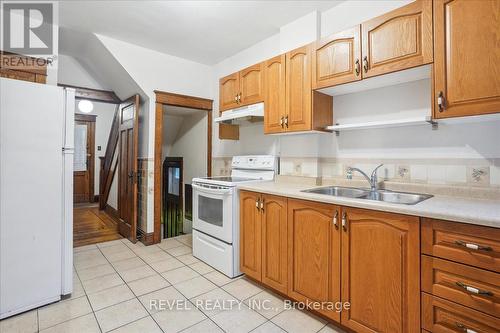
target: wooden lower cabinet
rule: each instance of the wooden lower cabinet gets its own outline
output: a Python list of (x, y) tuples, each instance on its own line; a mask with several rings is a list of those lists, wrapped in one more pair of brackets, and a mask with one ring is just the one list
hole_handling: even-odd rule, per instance
[(420, 262), (419, 231), (420, 225), (418, 217), (353, 208), (342, 208), (342, 284), (341, 293), (343, 302), (349, 302), (351, 309), (342, 312), (341, 324), (358, 332), (420, 332)]
[(421, 232), (422, 238), (421, 242), (422, 253), (428, 255), (458, 262), (464, 264), (473, 266), (493, 271), (500, 273), (500, 229), (491, 227), (481, 226), (424, 218), (422, 221)]
[(260, 195), (259, 193), (242, 191), (240, 193), (240, 268), (243, 273), (256, 280), (261, 281), (262, 277), (261, 255), (262, 251), (261, 234), (262, 227), (261, 223), (260, 208), (258, 202)]
[(288, 278), (287, 269), (287, 211), (287, 199), (282, 197), (270, 195), (262, 195), (261, 199), (262, 203), (261, 215), (262, 221), (261, 225), (262, 235), (262, 282), (266, 285), (286, 295)]
[[(288, 271), (289, 275), (288, 282), (288, 296), (298, 301), (327, 302), (340, 302), (340, 233), (338, 226), (339, 207), (331, 205), (299, 200), (288, 199), (288, 258), (289, 262)], [(319, 310), (322, 314), (338, 322), (340, 321), (340, 313), (335, 311)], [(337, 220), (337, 228), (333, 223)]]
[(496, 316), (500, 316), (500, 274), (486, 270), (481, 269), (434, 257), (423, 255), (421, 257), (421, 271), (422, 291), (469, 307)]
[(430, 332), (437, 333), (452, 333), (461, 332), (472, 333), (476, 332), (485, 333), (498, 333), (500, 326), (500, 319), (455, 303), (422, 292), (422, 324), (423, 328)]
[(284, 294), (286, 293), (288, 276), (287, 271), (287, 202), (286, 198), (270, 195), (265, 195), (258, 193), (245, 191), (241, 191), (240, 196), (240, 265), (241, 271), (250, 277)]

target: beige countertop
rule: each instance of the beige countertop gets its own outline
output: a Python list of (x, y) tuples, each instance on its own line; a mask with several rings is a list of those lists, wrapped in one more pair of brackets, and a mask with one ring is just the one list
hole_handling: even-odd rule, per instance
[(238, 185), (239, 189), (294, 198), (334, 204), (352, 207), (371, 209), (381, 211), (447, 220), (472, 224), (488, 226), (500, 228), (500, 201), (473, 199), (445, 196), (434, 196), (415, 205), (395, 204), (363, 199), (356, 199), (301, 192), (302, 190), (321, 186), (314, 186), (294, 183), (282, 182), (257, 182)]

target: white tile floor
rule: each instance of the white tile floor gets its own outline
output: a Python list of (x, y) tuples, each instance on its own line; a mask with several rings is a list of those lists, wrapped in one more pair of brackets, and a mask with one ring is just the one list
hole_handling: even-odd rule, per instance
[[(291, 332), (304, 333), (311, 332), (332, 333), (341, 331), (323, 320), (308, 313), (293, 309), (284, 310), (283, 298), (243, 278), (230, 279), (192, 256), (190, 234), (166, 240), (160, 244), (146, 247), (140, 243), (134, 244), (124, 239), (77, 248), (74, 252), (74, 292), (68, 299), (0, 321), (0, 333), (18, 332), (23, 333), (44, 332), (79, 333), (108, 332), (123, 333), (138, 332), (142, 333), (171, 332), (262, 332), (266, 333)], [(149, 305), (162, 299), (167, 305), (176, 305), (168, 309), (159, 309)], [(266, 309), (257, 308), (251, 304), (266, 304)]]

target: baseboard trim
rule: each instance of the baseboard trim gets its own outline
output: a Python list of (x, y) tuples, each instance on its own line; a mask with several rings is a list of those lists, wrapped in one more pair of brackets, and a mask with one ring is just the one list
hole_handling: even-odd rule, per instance
[(110, 204), (106, 204), (105, 208), (104, 209), (106, 213), (107, 213), (113, 218), (117, 221), (119, 221), (119, 215), (117, 210), (109, 205)]
[(140, 238), (139, 240), (145, 245), (147, 246), (155, 244), (154, 243), (154, 233), (145, 233), (140, 230), (139, 229)]

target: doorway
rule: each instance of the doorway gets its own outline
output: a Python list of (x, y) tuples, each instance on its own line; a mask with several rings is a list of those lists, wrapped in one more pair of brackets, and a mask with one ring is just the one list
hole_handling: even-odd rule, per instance
[[(74, 199), (73, 222), (73, 233), (74, 247), (81, 246), (123, 238), (118, 231), (118, 222), (109, 211), (100, 211), (97, 203), (100, 190), (100, 160), (104, 156), (114, 116), (117, 108), (117, 104), (81, 98), (77, 98), (75, 106), (75, 136), (74, 169)], [(115, 189), (109, 204), (117, 208), (116, 201), (117, 189)]]
[(177, 236), (181, 234), (183, 230), (183, 220), (185, 215), (183, 211), (183, 157), (165, 157), (163, 164), (163, 178), (162, 201), (162, 221), (163, 230), (162, 232), (163, 238), (168, 238)]
[[(190, 213), (191, 201), (189, 196), (191, 192), (190, 186), (192, 178), (210, 176), (212, 161), (212, 100), (195, 97), (155, 91), (156, 95), (154, 179), (154, 228), (153, 239), (154, 243), (159, 243), (163, 237), (170, 237), (182, 233), (191, 233)], [(175, 179), (169, 179), (169, 174), (175, 178), (176, 168), (179, 172), (179, 195), (173, 195), (164, 190), (175, 183)], [(178, 167), (180, 160), (182, 168)]]
[(76, 114), (75, 117), (74, 142), (75, 146), (74, 155), (74, 203), (87, 203), (94, 202), (94, 181), (95, 159), (95, 133), (96, 115), (90, 115)]

